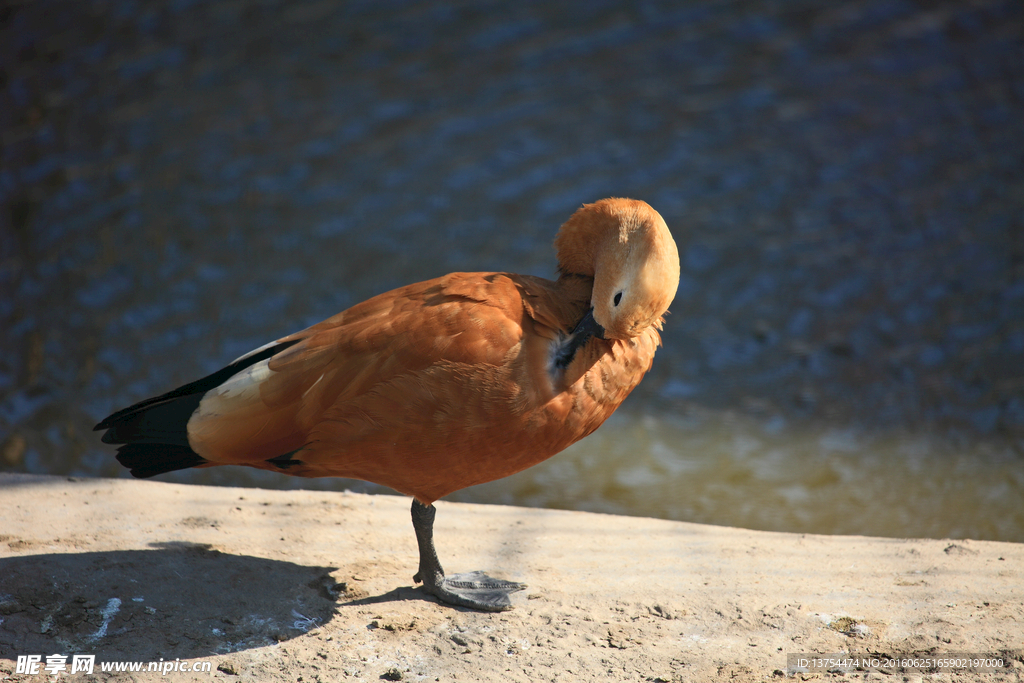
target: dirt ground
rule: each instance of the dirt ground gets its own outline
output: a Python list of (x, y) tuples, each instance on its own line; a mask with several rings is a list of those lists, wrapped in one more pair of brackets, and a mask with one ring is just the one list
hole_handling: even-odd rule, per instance
[[(126, 480), (66, 478), (0, 474), (0, 680), (52, 680), (48, 674), (15, 674), (17, 656), (65, 654), (95, 654), (94, 674), (76, 674), (79, 680), (325, 681), (348, 680), (458, 681), (547, 681), (976, 680), (1020, 680), (1024, 667), (1024, 545), (995, 542), (834, 537), (761, 532), (649, 519), (495, 506), (439, 503), (435, 537), (442, 562), (452, 573), (480, 569), (528, 584), (508, 613), (486, 614), (440, 605), (412, 584), (418, 558), (406, 499), (394, 496), (206, 487)], [(787, 664), (787, 655), (839, 652), (882, 655), (1001, 654), (1005, 668), (991, 673), (868, 671), (838, 673), (800, 671)], [(178, 667), (168, 673), (100, 673), (100, 663), (162, 661)], [(181, 668), (207, 663), (211, 673), (185, 673)]]

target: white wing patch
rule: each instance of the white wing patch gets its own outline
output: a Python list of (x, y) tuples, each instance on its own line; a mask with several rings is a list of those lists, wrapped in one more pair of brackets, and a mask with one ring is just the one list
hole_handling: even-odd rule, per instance
[(269, 365), (270, 359), (266, 359), (249, 367), (234, 375), (217, 387), (207, 392), (201, 400), (193, 418), (197, 417), (201, 419), (224, 414), (241, 404), (249, 404), (260, 400), (260, 384), (270, 376), (271, 372)]

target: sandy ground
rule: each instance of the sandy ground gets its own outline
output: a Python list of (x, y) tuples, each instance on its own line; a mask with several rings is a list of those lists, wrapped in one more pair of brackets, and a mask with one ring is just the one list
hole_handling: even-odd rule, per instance
[[(406, 498), (392, 496), (204, 487), (127, 480), (81, 479), (0, 474), (0, 679), (49, 681), (51, 676), (15, 674), (17, 655), (96, 655), (96, 673), (81, 680), (158, 680), (160, 673), (103, 674), (98, 664), (121, 661), (211, 663), (212, 673), (171, 672), (164, 680), (311, 681), (358, 680), (449, 681), (508, 681), (927, 680), (1020, 680), (1024, 671), (1024, 545), (992, 542), (835, 537), (759, 532), (650, 519), (440, 502), (435, 534), (442, 563), (452, 572), (480, 569), (528, 584), (509, 613), (485, 614), (440, 605), (411, 584), (417, 558)], [(990, 653), (1005, 656), (1007, 667), (995, 673), (801, 672), (787, 667), (787, 654), (837, 652), (888, 654)]]

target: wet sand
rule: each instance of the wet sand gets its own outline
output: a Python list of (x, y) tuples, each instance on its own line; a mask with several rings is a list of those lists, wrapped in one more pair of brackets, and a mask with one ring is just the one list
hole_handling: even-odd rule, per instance
[[(275, 681), (392, 680), (423, 681), (757, 681), (788, 676), (787, 655), (797, 653), (1001, 653), (1011, 664), (997, 673), (896, 674), (892, 672), (796, 673), (797, 680), (1019, 680), (1024, 666), (1024, 590), (1019, 579), (1024, 545), (994, 542), (799, 535), (598, 514), (439, 502), (436, 530), (439, 555), (450, 573), (480, 569), (528, 584), (509, 613), (484, 614), (443, 606), (420, 591), (411, 582), (417, 558), (406, 498), (348, 493), (221, 488), (141, 481), (2, 474), (0, 489), (0, 675), (13, 675), (17, 654), (96, 654), (96, 664), (121, 660), (211, 663), (213, 679)], [(171, 672), (167, 680), (210, 680), (210, 674)], [(116, 675), (126, 680), (156, 680), (158, 673)]]

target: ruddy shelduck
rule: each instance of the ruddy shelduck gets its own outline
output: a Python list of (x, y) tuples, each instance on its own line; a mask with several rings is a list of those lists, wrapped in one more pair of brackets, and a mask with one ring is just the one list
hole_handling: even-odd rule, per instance
[(117, 459), (141, 479), (193, 466), (242, 465), (305, 477), (349, 477), (379, 483), (413, 497), (412, 517), (421, 559), (414, 581), (445, 603), (491, 611), (511, 608), (510, 594), (526, 586), (475, 572), (445, 577), (433, 544), (434, 501), (456, 490), (508, 476), (541, 462), (598, 429), (651, 368), (667, 309), (676, 294), (680, 271), (677, 247), (662, 217), (644, 201), (612, 198), (582, 206), (562, 226), (556, 238), (558, 280), (506, 273), (454, 273), (378, 295), (320, 323), (256, 349), (209, 376), (114, 413), (96, 425), (106, 443), (119, 444)]

